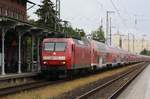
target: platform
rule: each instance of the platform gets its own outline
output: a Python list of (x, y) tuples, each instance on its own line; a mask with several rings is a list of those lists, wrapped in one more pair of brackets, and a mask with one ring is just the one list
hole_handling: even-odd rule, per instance
[(31, 72), (33, 73), (28, 73), (14, 74), (9, 74), (2, 76), (1, 74), (0, 78), (0, 82), (1, 81), (12, 79), (23, 78), (27, 78), (31, 77), (36, 76), (40, 73), (38, 72)]
[(150, 64), (135, 80), (123, 91), (117, 99), (150, 99)]

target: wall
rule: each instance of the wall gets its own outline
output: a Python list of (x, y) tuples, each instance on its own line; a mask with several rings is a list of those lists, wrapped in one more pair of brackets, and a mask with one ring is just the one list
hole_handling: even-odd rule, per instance
[(26, 0), (0, 0), (0, 14), (1, 16), (5, 16), (17, 19), (24, 21), (26, 20), (26, 15), (27, 17), (26, 12)]

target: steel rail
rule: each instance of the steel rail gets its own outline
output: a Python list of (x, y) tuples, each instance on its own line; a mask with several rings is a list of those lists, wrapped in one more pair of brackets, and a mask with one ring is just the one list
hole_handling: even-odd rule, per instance
[[(76, 98), (74, 99), (86, 99), (94, 94), (102, 89), (106, 88), (108, 85), (112, 84), (116, 81), (127, 75), (131, 73), (138, 68), (135, 68), (138, 66), (144, 65), (142, 66), (145, 67), (147, 67), (145, 66), (149, 64), (141, 63), (143, 64), (136, 64), (136, 66), (134, 69), (132, 69), (129, 71), (123, 74), (116, 78), (114, 78), (114, 79), (107, 82), (89, 91), (85, 93), (80, 96), (79, 96)], [(110, 96), (109, 99), (116, 99), (112, 97), (116, 97), (114, 96), (117, 95), (117, 91), (115, 95), (114, 93), (111, 98)], [(141, 70), (140, 71), (137, 75), (136, 73), (136, 77), (140, 72), (143, 72), (141, 71), (145, 68), (141, 68), (143, 69)], [(131, 81), (130, 80), (130, 82), (131, 82)]]
[(136, 75), (124, 84), (117, 90), (107, 99), (116, 99), (125, 88), (138, 76), (138, 75), (147, 67), (145, 66), (149, 64), (144, 64), (146, 65), (142, 68), (141, 69)]

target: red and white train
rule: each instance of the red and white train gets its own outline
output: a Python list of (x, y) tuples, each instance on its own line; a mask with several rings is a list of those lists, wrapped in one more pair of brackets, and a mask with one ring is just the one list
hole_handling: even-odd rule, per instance
[(146, 56), (139, 55), (133, 54), (118, 48), (110, 47), (102, 43), (92, 40), (85, 39), (83, 40), (79, 40), (71, 38), (45, 38), (42, 43), (41, 60), (41, 68), (42, 72), (57, 71), (62, 71), (69, 72), (86, 69), (90, 69), (94, 70), (100, 68), (106, 67), (111, 67), (119, 65), (127, 64), (132, 63), (147, 61), (150, 61), (150, 57)]

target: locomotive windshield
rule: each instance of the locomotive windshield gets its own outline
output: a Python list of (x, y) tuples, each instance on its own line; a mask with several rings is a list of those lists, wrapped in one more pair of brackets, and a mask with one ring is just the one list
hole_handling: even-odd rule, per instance
[(44, 50), (47, 51), (65, 51), (66, 45), (66, 43), (62, 42), (48, 42), (50, 43), (45, 43), (44, 46)]
[(65, 51), (66, 45), (66, 43), (55, 43), (55, 51)]

